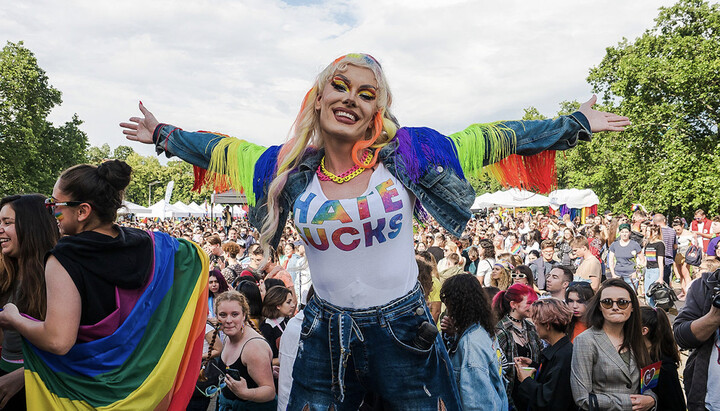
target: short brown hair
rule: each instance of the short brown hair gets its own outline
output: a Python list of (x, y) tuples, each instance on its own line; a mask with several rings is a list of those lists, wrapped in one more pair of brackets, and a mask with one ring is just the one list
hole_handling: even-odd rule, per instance
[(277, 307), (283, 304), (287, 298), (288, 295), (293, 293), (287, 288), (283, 286), (272, 286), (267, 292), (263, 301), (262, 313), (263, 317), (267, 318), (274, 319), (279, 317), (279, 311)]
[(210, 244), (211, 245), (219, 245), (221, 244), (221, 240), (219, 236), (217, 235), (209, 235), (211, 236), (207, 237), (206, 242)]
[(541, 244), (541, 249), (550, 248), (555, 248), (555, 243), (551, 240), (547, 239), (549, 240), (543, 240)]
[(571, 242), (571, 246), (580, 248), (581, 247), (589, 248), (589, 243), (586, 237), (582, 236), (576, 236)]
[(549, 325), (555, 330), (559, 332), (565, 332), (572, 318), (573, 313), (565, 302), (553, 297), (550, 298), (542, 299), (535, 301), (532, 305), (532, 321), (536, 324), (545, 324)]

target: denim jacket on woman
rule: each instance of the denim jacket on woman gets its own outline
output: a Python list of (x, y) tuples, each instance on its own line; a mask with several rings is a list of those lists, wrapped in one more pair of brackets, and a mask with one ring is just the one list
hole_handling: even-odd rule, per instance
[[(418, 162), (412, 153), (421, 153), (437, 141), (448, 138), (429, 128), (408, 128), (402, 127), (392, 141), (378, 151), (379, 160), (416, 198), (423, 207), (436, 221), (453, 235), (460, 237), (471, 215), (470, 209), (475, 197), (474, 191), (458, 167), (458, 153), (454, 146), (443, 155), (427, 156), (419, 173), (411, 169)], [(534, 155), (546, 150), (566, 150), (575, 146), (579, 140), (589, 141), (591, 134), (589, 122), (582, 113), (576, 112), (571, 115), (549, 120), (511, 121), (496, 123), (504, 130), (495, 141), (483, 134), (484, 141), (476, 144), (490, 148), (485, 151), (482, 164), (487, 165), (494, 161), (491, 152), (493, 145), (501, 144), (510, 147), (510, 152), (525, 156)], [(175, 155), (196, 166), (207, 169), (213, 150), (220, 140), (216, 134), (197, 132), (187, 132), (168, 124), (159, 124), (152, 137), (158, 154), (164, 152), (169, 157)], [(271, 243), (274, 247), (279, 243), (286, 220), (296, 200), (311, 182), (324, 154), (324, 149), (307, 149), (298, 168), (291, 173), (279, 199), (280, 219), (277, 230)], [(260, 175), (258, 166), (255, 167), (255, 180), (260, 179), (261, 193), (256, 190), (257, 203), (250, 209), (249, 220), (259, 231), (267, 212), (267, 188), (275, 170), (264, 164), (271, 172), (266, 175)], [(273, 146), (264, 153), (259, 162), (275, 161), (280, 146)], [(398, 150), (400, 145), (416, 147), (415, 151)]]

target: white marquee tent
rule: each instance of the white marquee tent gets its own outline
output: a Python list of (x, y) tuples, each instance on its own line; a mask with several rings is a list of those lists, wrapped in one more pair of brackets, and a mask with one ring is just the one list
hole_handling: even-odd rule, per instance
[(493, 193), (486, 193), (476, 198), (474, 203), (471, 207), (471, 211), (477, 211), (484, 208), (503, 207), (542, 207), (549, 206), (549, 200), (546, 196), (525, 190), (513, 188), (508, 190), (504, 190)]
[(588, 207), (599, 204), (599, 199), (595, 193), (590, 189), (582, 189), (584, 190), (574, 189), (568, 189), (556, 190), (550, 193), (548, 197), (549, 199), (549, 206), (556, 210), (564, 205), (571, 209), (574, 208), (578, 209)]

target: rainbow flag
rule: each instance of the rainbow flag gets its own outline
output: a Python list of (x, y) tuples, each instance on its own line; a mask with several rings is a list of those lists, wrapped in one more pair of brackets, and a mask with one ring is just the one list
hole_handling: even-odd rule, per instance
[(660, 372), (662, 364), (662, 362), (656, 362), (645, 367), (641, 369), (641, 395), (647, 390), (651, 389), (657, 386)]
[(208, 257), (196, 244), (160, 233), (150, 233), (154, 244), (154, 268), (147, 285), (141, 290), (116, 290), (117, 310), (97, 324), (81, 327), (76, 345), (66, 355), (60, 356), (40, 350), (24, 339), (23, 346), (27, 407), (32, 410), (81, 409), (184, 410), (193, 392), (200, 369), (208, 300)]
[(510, 250), (511, 254), (515, 255), (519, 254), (522, 249), (522, 244), (520, 243), (516, 243), (515, 245), (511, 246), (511, 248)]

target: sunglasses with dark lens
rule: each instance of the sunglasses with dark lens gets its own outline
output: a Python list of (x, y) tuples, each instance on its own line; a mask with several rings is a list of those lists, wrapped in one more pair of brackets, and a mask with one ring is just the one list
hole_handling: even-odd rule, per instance
[(81, 201), (73, 201), (59, 202), (51, 196), (52, 197), (47, 198), (44, 203), (50, 214), (54, 215), (56, 206), (69, 206), (71, 207), (78, 206), (86, 202)]
[(514, 279), (520, 279), (528, 277), (525, 275), (527, 274), (519, 273), (511, 273), (511, 278)]
[(615, 303), (616, 305), (617, 303), (618, 308), (622, 310), (626, 309), (630, 305), (631, 301), (623, 299), (614, 300), (608, 298), (600, 300), (600, 304), (603, 308), (607, 309), (611, 309)]

